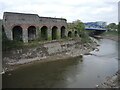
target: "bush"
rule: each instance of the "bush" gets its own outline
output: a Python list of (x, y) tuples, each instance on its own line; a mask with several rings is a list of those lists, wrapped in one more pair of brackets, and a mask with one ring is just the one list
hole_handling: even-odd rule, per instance
[(2, 32), (2, 51), (4, 51), (14, 48), (18, 48), (23, 46), (23, 42), (19, 41), (12, 41), (7, 38), (5, 32)]
[(84, 32), (81, 32), (80, 36), (81, 34), (81, 42), (84, 43), (90, 42), (90, 40), (89, 36), (86, 31), (82, 31)]

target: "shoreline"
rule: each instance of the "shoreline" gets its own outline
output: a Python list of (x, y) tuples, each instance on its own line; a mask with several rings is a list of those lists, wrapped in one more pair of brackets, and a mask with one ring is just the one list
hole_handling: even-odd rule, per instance
[[(20, 64), (12, 65), (8, 67), (10, 69), (5, 71), (7, 72), (12, 71), (18, 69), (22, 67), (26, 67), (33, 64), (38, 63), (40, 64), (54, 61), (62, 60), (67, 59), (65, 60), (72, 59), (82, 57), (84, 55), (89, 54), (89, 52), (93, 50), (93, 48), (89, 48), (89, 49), (88, 51), (88, 47), (86, 51), (85, 49), (85, 52), (83, 52), (78, 56), (73, 56), (73, 57), (69, 55), (66, 53), (67, 54), (64, 53), (56, 55), (50, 56), (44, 59), (40, 60), (38, 60), (22, 64)], [(119, 78), (118, 78), (120, 75), (120, 70), (118, 70), (115, 74), (111, 76), (108, 76), (104, 79), (106, 80), (102, 82), (98, 85), (96, 85), (96, 88), (120, 88), (119, 84), (118, 83), (120, 83), (120, 82), (118, 82)], [(106, 35), (101, 35), (102, 39), (108, 39), (116, 41), (118, 41), (118, 37), (114, 35), (104, 34)], [(94, 49), (97, 48), (97, 43), (95, 48), (94, 46)]]
[[(107, 79), (105, 81), (98, 85), (96, 85), (96, 88), (120, 88), (120, 79), (119, 81), (120, 75), (120, 70), (118, 67), (118, 70), (115, 74), (111, 76), (108, 76), (104, 79)], [(119, 41), (118, 37), (119, 39), (118, 35), (106, 34), (101, 35), (101, 37), (103, 37), (101, 38), (113, 40), (117, 42)]]
[(107, 79), (102, 83), (98, 85), (96, 85), (96, 88), (120, 88), (120, 77), (119, 79), (120, 75), (120, 71), (119, 69), (116, 73), (111, 76), (108, 76), (104, 79)]
[[(4, 64), (3, 66), (4, 66), (3, 70), (4, 68), (4, 72), (8, 72), (16, 69), (22, 66), (31, 65), (29, 64), (40, 63), (38, 62), (42, 63), (55, 61), (67, 59), (71, 58), (69, 59), (74, 58), (81, 57), (85, 54), (89, 54), (89, 52), (96, 49), (99, 44), (98, 43), (96, 39), (92, 38), (91, 37), (92, 43), (89, 43), (81, 44), (76, 41), (78, 43), (76, 44), (75, 42), (74, 48), (69, 46), (69, 49), (73, 49), (70, 51), (68, 49), (68, 51), (61, 53), (57, 53), (59, 54), (55, 53), (51, 55), (45, 56), (45, 58), (38, 59), (34, 60), (35, 59), (28, 59), (24, 60), (24, 59), (20, 61), (14, 62), (14, 61), (13, 59), (13, 63), (10, 64), (11, 63), (7, 62), (9, 64)], [(73, 44), (69, 44), (69, 45), (73, 45), (74, 43)], [(65, 41), (64, 43), (66, 43)], [(78, 48), (75, 48), (76, 47)]]
[(104, 34), (100, 36), (103, 38), (113, 40), (118, 42), (119, 38), (118, 40), (118, 35), (108, 34)]

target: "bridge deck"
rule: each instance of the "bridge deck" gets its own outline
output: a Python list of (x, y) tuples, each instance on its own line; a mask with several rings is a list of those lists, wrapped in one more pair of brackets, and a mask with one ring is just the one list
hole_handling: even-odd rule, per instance
[(85, 28), (85, 30), (95, 30), (102, 31), (106, 31), (106, 29), (96, 28)]

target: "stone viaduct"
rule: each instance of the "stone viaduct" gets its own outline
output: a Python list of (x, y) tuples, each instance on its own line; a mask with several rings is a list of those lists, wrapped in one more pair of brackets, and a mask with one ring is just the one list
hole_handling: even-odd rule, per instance
[(3, 19), (3, 24), (4, 30), (8, 39), (13, 40), (20, 40), (24, 42), (28, 42), (32, 40), (53, 40), (67, 37), (67, 36), (71, 37), (71, 32), (68, 32), (67, 27), (67, 23), (66, 21), (68, 20), (61, 18), (44, 17), (41, 17), (36, 14), (17, 13), (11, 12), (4, 12)]

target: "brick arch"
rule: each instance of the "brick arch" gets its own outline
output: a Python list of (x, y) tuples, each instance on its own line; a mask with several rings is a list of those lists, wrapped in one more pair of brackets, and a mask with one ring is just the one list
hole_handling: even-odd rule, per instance
[(52, 40), (53, 40), (57, 39), (57, 33), (58, 27), (57, 26), (53, 26), (51, 29), (52, 31), (51, 35), (52, 33)]
[(57, 27), (58, 29), (60, 28), (56, 25), (52, 25), (51, 28), (52, 30), (53, 27)]
[(26, 27), (27, 29), (31, 26), (33, 26), (37, 29), (36, 25), (32, 24), (31, 24)]
[(28, 33), (28, 41), (36, 40), (36, 31), (37, 29), (35, 25), (30, 25), (27, 27)]
[(61, 27), (59, 28), (65, 27), (66, 29), (66, 26), (65, 25), (61, 25)]
[(74, 31), (74, 36), (77, 37), (78, 32), (76, 31)]
[(41, 39), (43, 40), (47, 40), (48, 38), (48, 26), (44, 25), (43, 25), (40, 30), (41, 30)]
[(14, 24), (11, 26), (12, 30), (15, 26), (20, 26), (22, 29), (23, 31), (24, 27), (22, 25), (18, 24)]
[(44, 24), (40, 26), (40, 30), (43, 26), (46, 26), (49, 30), (49, 26), (46, 24)]
[(72, 31), (69, 31), (68, 33), (68, 37), (72, 38)]
[(14, 24), (12, 27), (12, 34), (13, 40), (18, 41), (23, 41), (23, 37), (22, 39), (23, 33), (23, 27), (22, 26), (18, 24)]
[(66, 28), (63, 24), (60, 29), (61, 38), (65, 38), (65, 36)]

